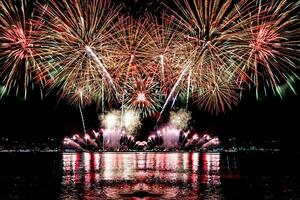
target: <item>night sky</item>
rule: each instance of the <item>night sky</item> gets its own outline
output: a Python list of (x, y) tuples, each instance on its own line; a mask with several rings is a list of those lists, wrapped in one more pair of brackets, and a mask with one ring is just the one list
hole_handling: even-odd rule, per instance
[[(190, 108), (193, 112), (193, 120), (190, 125), (196, 130), (201, 131), (207, 130), (223, 139), (231, 137), (235, 137), (246, 140), (279, 140), (283, 148), (293, 148), (298, 146), (297, 135), (299, 132), (299, 127), (300, 99), (299, 95), (295, 95), (291, 92), (287, 92), (286, 97), (282, 99), (276, 96), (261, 97), (260, 101), (255, 99), (255, 92), (250, 92), (245, 94), (239, 105), (225, 114), (221, 114), (217, 116), (213, 116), (192, 106)], [(49, 96), (41, 100), (39, 95), (32, 94), (25, 101), (22, 97), (8, 96), (1, 99), (0, 103), (1, 115), (0, 113), (1, 128), (0, 136), (5, 136), (16, 139), (33, 140), (44, 139), (48, 137), (52, 137), (61, 139), (65, 136), (69, 136), (75, 133), (83, 133), (79, 109), (68, 105), (63, 100), (59, 101), (57, 97), (53, 96)], [(96, 129), (100, 125), (98, 119), (95, 105), (91, 105), (83, 110), (87, 128), (90, 129)], [(143, 139), (154, 127), (155, 122), (151, 119), (146, 119), (139, 137)], [(300, 93), (298, 80), (296, 88)]]

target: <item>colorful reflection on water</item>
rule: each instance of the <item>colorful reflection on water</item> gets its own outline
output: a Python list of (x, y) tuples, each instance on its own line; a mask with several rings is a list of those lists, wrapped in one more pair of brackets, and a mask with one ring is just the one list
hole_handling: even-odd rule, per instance
[(222, 193), (220, 171), (220, 154), (202, 153), (152, 153), (85, 153), (63, 154), (63, 163), (62, 194), (59, 199), (83, 199), (87, 200), (92, 199), (190, 199), (224, 199)]

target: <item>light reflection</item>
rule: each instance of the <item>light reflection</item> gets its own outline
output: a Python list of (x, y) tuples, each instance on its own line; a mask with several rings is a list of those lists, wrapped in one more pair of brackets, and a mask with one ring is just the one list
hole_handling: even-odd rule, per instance
[(91, 167), (90, 163), (91, 159), (91, 157), (90, 153), (84, 153), (84, 165), (85, 171), (86, 173), (90, 172)]
[(95, 157), (94, 162), (94, 167), (95, 171), (98, 171), (100, 166), (100, 154), (98, 153), (94, 153), (94, 159)]
[(193, 153), (192, 156), (192, 163), (193, 161), (192, 167), (193, 173), (196, 173), (199, 167), (199, 154), (197, 153)]
[[(221, 183), (220, 180), (220, 173), (219, 175), (220, 169), (220, 154), (218, 153), (214, 153), (216, 154), (203, 154), (202, 159), (203, 157), (203, 174), (202, 183), (205, 183), (211, 185), (218, 185)], [(207, 173), (204, 173), (205, 172)]]
[(66, 175), (65, 176), (65, 184), (67, 185), (71, 184), (71, 178), (70, 171), (74, 171), (74, 168), (72, 168), (73, 164), (72, 159), (73, 155), (68, 154), (64, 154), (63, 157), (63, 168)]
[(88, 191), (91, 186), (92, 180), (91, 181), (91, 176), (92, 172), (90, 163), (91, 159), (90, 153), (84, 153), (84, 173), (85, 171), (84, 178), (85, 181), (83, 182), (86, 184), (85, 191), (88, 192)]
[[(63, 154), (63, 170), (64, 174), (62, 184), (64, 189), (63, 194), (61, 199), (68, 199), (76, 197), (76, 192), (81, 188), (84, 193), (83, 199), (98, 198), (104, 198), (121, 199), (127, 195), (134, 197), (136, 191), (143, 191), (150, 199), (151, 195), (166, 199), (179, 198), (198, 199), (200, 194), (208, 190), (201, 191), (202, 183), (207, 188), (216, 188), (221, 184), (220, 171), (220, 154), (180, 153), (158, 153), (150, 152), (148, 153), (87, 153)], [(220, 191), (214, 190), (210, 190), (213, 191), (214, 199), (220, 199)]]

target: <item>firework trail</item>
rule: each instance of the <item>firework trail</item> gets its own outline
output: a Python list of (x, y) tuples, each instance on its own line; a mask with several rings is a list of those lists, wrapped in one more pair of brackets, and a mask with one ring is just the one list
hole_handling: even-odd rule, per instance
[(64, 94), (60, 95), (66, 97), (68, 103), (73, 106), (78, 107), (79, 109), (81, 120), (82, 125), (84, 133), (86, 133), (86, 129), (84, 117), (82, 108), (83, 109), (86, 106), (92, 104), (93, 101), (89, 91), (87, 89), (89, 88), (85, 88), (74, 86), (71, 88), (69, 88), (62, 91), (66, 94)]
[(159, 121), (161, 116), (165, 109), (172, 96), (180, 82), (183, 77), (190, 66), (188, 63), (187, 65), (181, 73), (175, 84), (172, 89), (166, 100), (164, 105), (163, 106), (158, 119), (157, 121)]
[(118, 92), (115, 85), (113, 80), (112, 79), (110, 75), (106, 69), (106, 68), (99, 59), (93, 51), (89, 46), (85, 46), (85, 48), (87, 55), (91, 57), (101, 68), (109, 80), (109, 82), (112, 86), (114, 90), (114, 92)]

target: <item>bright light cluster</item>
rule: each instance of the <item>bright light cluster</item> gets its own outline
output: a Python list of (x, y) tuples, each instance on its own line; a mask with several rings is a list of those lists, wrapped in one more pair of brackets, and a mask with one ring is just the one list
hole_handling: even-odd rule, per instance
[(71, 138), (66, 137), (63, 143), (65, 148), (78, 150), (82, 151), (87, 150), (119, 151), (140, 150), (153, 150), (166, 151), (191, 150), (204, 150), (218, 148), (220, 144), (220, 140), (216, 137), (212, 137), (207, 134), (193, 133), (187, 132), (183, 132), (173, 127), (167, 126), (161, 128), (151, 135), (149, 136), (147, 141), (142, 141), (136, 140), (136, 138), (132, 136), (127, 134), (126, 131), (122, 130), (118, 128), (114, 129), (100, 129), (99, 132), (93, 131), (93, 134), (85, 134), (83, 138), (76, 134)]
[(100, 116), (101, 125), (107, 130), (111, 130), (118, 129), (126, 131), (126, 133), (130, 134), (134, 134), (137, 129), (141, 126), (140, 117), (139, 113), (133, 110), (129, 110), (121, 111), (117, 110), (113, 110), (109, 112)]
[(183, 130), (181, 129), (186, 129), (188, 126), (188, 124), (191, 119), (191, 112), (188, 111), (184, 109), (181, 109), (177, 111), (178, 112), (172, 111), (170, 113), (170, 118), (169, 123), (178, 129)]

